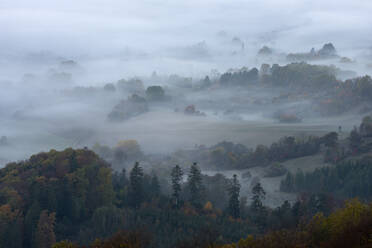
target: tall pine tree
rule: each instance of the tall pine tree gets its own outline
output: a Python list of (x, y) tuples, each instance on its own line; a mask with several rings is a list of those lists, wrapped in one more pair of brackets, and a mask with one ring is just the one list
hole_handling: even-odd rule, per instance
[(258, 225), (262, 232), (265, 229), (267, 221), (267, 213), (266, 209), (263, 204), (262, 201), (265, 197), (266, 193), (259, 182), (252, 188), (252, 192), (251, 213), (253, 221)]
[(201, 208), (203, 203), (204, 187), (202, 183), (202, 177), (201, 172), (199, 168), (196, 163), (193, 163), (192, 167), (191, 165), (190, 171), (188, 177), (188, 185), (190, 196), (190, 203), (196, 208)]
[(182, 188), (181, 189), (181, 184), (183, 176), (183, 172), (180, 166), (178, 165), (177, 165), (172, 169), (171, 176), (172, 186), (173, 194), (172, 192), (172, 197), (174, 201), (175, 207), (177, 207), (178, 208), (180, 204), (180, 195)]
[(130, 186), (129, 191), (130, 195), (130, 205), (134, 208), (139, 208), (143, 200), (144, 196), (143, 183), (143, 179), (144, 175), (142, 167), (140, 167), (138, 162), (136, 162), (130, 173)]
[(228, 205), (229, 214), (234, 218), (239, 218), (240, 216), (240, 203), (239, 199), (240, 191), (241, 186), (237, 178), (237, 176), (238, 175), (234, 174), (229, 188), (228, 189), (229, 197), (230, 195), (229, 202), (229, 207)]

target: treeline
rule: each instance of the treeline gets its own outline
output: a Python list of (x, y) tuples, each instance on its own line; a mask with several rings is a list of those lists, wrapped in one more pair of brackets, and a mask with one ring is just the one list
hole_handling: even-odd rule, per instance
[(227, 72), (221, 75), (219, 82), (222, 86), (246, 86), (253, 83), (253, 84), (258, 82), (259, 78), (259, 72), (257, 68), (252, 68), (254, 69), (249, 70), (246, 68), (241, 68), (243, 69), (233, 72)]
[[(235, 176), (231, 181), (222, 177), (217, 181), (220, 185), (214, 189), (213, 179), (209, 180), (207, 186), (203, 185), (205, 178), (196, 164), (192, 165), (188, 171), (187, 182), (183, 181), (183, 170), (178, 166), (174, 167), (170, 177), (171, 194), (163, 192), (159, 177), (154, 174), (147, 174), (137, 162), (127, 176), (125, 171), (113, 173), (109, 165), (91, 151), (85, 149), (79, 150), (67, 149), (61, 152), (52, 151), (35, 155), (28, 160), (17, 163), (10, 163), (0, 171), (0, 247), (49, 247), (58, 240), (71, 240), (77, 243), (86, 244), (96, 239), (109, 236), (119, 230), (133, 231), (142, 229), (154, 236), (152, 247), (172, 247), (211, 228), (225, 241), (233, 241), (240, 238), (246, 232), (255, 232), (257, 226), (249, 223), (248, 219), (240, 219), (246, 205), (240, 203), (240, 184)], [(211, 193), (222, 192), (220, 196), (227, 195), (221, 208), (214, 207), (211, 201), (218, 202), (218, 196)]]
[(372, 116), (365, 116), (360, 125), (352, 130), (347, 138), (343, 140), (339, 140), (339, 134), (343, 132), (340, 125), (338, 132), (330, 132), (321, 137), (313, 136), (297, 138), (299, 137), (287, 136), (282, 138), (278, 141), (273, 143), (269, 146), (259, 145), (254, 149), (250, 149), (243, 145), (224, 141), (208, 148), (202, 146), (192, 151), (180, 151), (174, 154), (175, 158), (179, 158), (186, 160), (191, 158), (201, 163), (205, 167), (209, 169), (225, 170), (234, 169), (244, 169), (259, 166), (267, 166), (279, 162), (279, 163), (288, 160), (316, 154), (322, 154), (326, 163), (336, 164), (347, 160), (352, 157), (367, 153), (372, 150)]
[(359, 128), (354, 127), (347, 139), (340, 141), (338, 139), (338, 134), (334, 132), (329, 133), (322, 137), (322, 142), (325, 148), (324, 155), (325, 162), (331, 162), (335, 166), (318, 168), (314, 171), (305, 173), (300, 169), (295, 173), (288, 172), (285, 178), (281, 183), (281, 191), (288, 192), (326, 193), (331, 194), (343, 199), (358, 197), (367, 200), (371, 200), (372, 196), (372, 187), (370, 182), (372, 179), (372, 158), (368, 154), (372, 148), (372, 119), (369, 115), (363, 118)]
[[(257, 83), (274, 86), (286, 87), (294, 89), (317, 91), (334, 87), (339, 82), (336, 78), (337, 69), (333, 66), (313, 65), (302, 62), (300, 63), (293, 63), (282, 66), (275, 64), (271, 66), (267, 64), (263, 64), (259, 70), (256, 68), (249, 69), (244, 67), (239, 70), (233, 71), (229, 71), (221, 75), (219, 79), (215, 82), (223, 86), (248, 86)], [(200, 83), (206, 84), (206, 79)], [(209, 81), (207, 85), (211, 85)]]
[(359, 107), (358, 111), (362, 113), (371, 112), (371, 104), (372, 84), (372, 80), (370, 76), (366, 75), (366, 76), (350, 79), (339, 83), (329, 91), (327, 96), (318, 100), (318, 109), (322, 114), (327, 115), (332, 114), (334, 115), (341, 114)]
[(304, 218), (308, 218), (316, 212), (332, 209), (332, 205), (327, 197), (305, 197), (292, 206), (287, 202), (277, 209), (271, 209), (263, 205), (265, 191), (259, 183), (252, 188), (252, 198), (248, 199), (240, 196), (240, 185), (237, 175), (229, 180), (220, 174), (211, 177), (203, 175), (195, 163), (185, 170), (178, 166), (174, 166), (167, 177), (159, 177), (153, 173), (147, 173), (137, 162), (129, 171), (113, 172), (109, 165), (92, 152), (86, 149), (75, 150), (67, 149), (60, 152), (53, 150), (35, 155), (28, 160), (17, 163), (10, 163), (0, 171), (0, 247), (18, 248), (23, 247), (51, 247), (56, 241), (71, 240), (58, 243), (56, 247), (73, 247), (72, 243), (82, 245), (92, 244), (91, 247), (110, 247), (104, 240), (115, 233), (121, 231), (118, 235), (113, 237), (110, 242), (120, 242), (124, 239), (130, 242), (142, 242), (142, 237), (147, 237), (149, 244), (144, 247), (184, 247), (195, 242), (203, 243), (208, 242), (223, 244), (237, 241), (247, 233), (263, 233), (268, 230), (278, 229), (284, 227), (294, 227)]
[(289, 192), (328, 193), (344, 199), (349, 198), (358, 197), (367, 200), (372, 200), (372, 161), (371, 157), (366, 157), (366, 158), (354, 161), (353, 160), (342, 162), (333, 167), (327, 167), (319, 168), (312, 172), (305, 173), (300, 170), (293, 174), (289, 172), (281, 183), (280, 191)]
[(264, 66), (262, 69), (262, 74), (264, 75), (262, 79), (263, 83), (269, 84), (275, 86), (290, 87), (288, 88), (296, 89), (314, 91), (319, 91), (323, 89), (328, 89), (335, 86), (337, 82), (336, 75), (336, 68), (331, 66), (313, 65), (302, 62), (300, 63), (293, 63), (286, 65), (282, 66), (275, 64), (271, 67)]
[[(274, 232), (275, 236), (283, 234), (290, 231), (293, 235), (297, 235), (299, 231), (305, 233), (317, 217), (312, 216), (319, 216), (322, 220), (334, 211), (336, 204), (331, 196), (323, 195), (304, 195), (292, 206), (287, 200), (280, 206), (274, 209), (270, 209), (263, 206), (261, 200), (265, 196), (265, 192), (258, 183), (252, 190), (253, 195), (252, 201), (247, 211), (250, 213), (250, 222), (242, 222), (241, 224), (245, 226), (254, 222), (259, 229), (258, 232), (252, 231), (238, 234), (242, 237), (246, 237), (248, 233), (248, 239), (240, 238), (235, 239), (237, 243), (226, 245), (226, 237), (224, 237), (212, 223), (206, 224), (202, 222), (195, 223), (204, 226), (196, 232), (190, 234), (171, 247), (184, 248), (204, 247), (207, 248), (214, 247), (218, 248), (237, 247), (252, 247), (247, 245), (251, 245), (256, 244), (263, 245), (262, 238), (266, 242), (272, 239), (271, 234), (262, 236), (263, 233)], [(157, 247), (163, 247), (153, 242), (158, 238), (165, 238), (156, 236), (157, 232), (152, 229), (140, 229), (136, 230), (122, 230), (107, 239), (97, 239), (89, 245), (85, 246), (80, 246), (70, 241), (62, 241), (54, 245), (53, 248), (68, 248), (89, 247), (93, 248), (118, 247), (138, 248)], [(277, 243), (270, 243), (272, 247), (296, 247), (294, 246), (281, 246), (286, 243), (293, 242), (292, 238), (283, 243), (287, 236), (283, 236)], [(223, 228), (227, 230), (231, 228), (226, 221)], [(178, 228), (177, 232), (183, 232), (182, 228)], [(314, 234), (309, 232), (307, 238)], [(178, 219), (179, 222), (186, 221), (183, 219)], [(234, 201), (230, 201), (230, 204), (234, 205)], [(353, 207), (360, 203), (353, 203)], [(255, 240), (254, 235), (259, 234)], [(255, 247), (265, 247), (267, 246), (252, 246)], [(203, 219), (204, 222), (209, 219)], [(243, 221), (238, 219), (239, 222)]]
[(223, 73), (220, 77), (213, 81), (204, 79), (200, 81), (201, 89), (218, 86), (227, 87), (235, 86), (246, 87), (256, 85), (263, 87), (280, 87), (287, 90), (290, 94), (281, 96), (289, 100), (294, 96), (297, 100), (306, 99), (311, 100), (314, 104), (314, 110), (324, 115), (339, 115), (356, 108), (363, 113), (369, 112), (371, 109), (372, 80), (370, 76), (359, 77), (342, 81), (337, 79), (337, 75), (345, 72), (333, 66), (317, 65), (313, 65), (302, 62), (288, 64), (283, 66), (276, 64), (271, 65), (267, 64), (262, 64), (260, 71), (256, 68), (249, 69), (244, 67), (238, 70)]
[(186, 158), (190, 157), (201, 163), (205, 167), (216, 169), (243, 169), (258, 166), (266, 166), (274, 162), (283, 162), (287, 160), (316, 154), (320, 151), (320, 147), (325, 141), (324, 137), (311, 136), (302, 138), (296, 138), (292, 136), (286, 136), (268, 146), (263, 145), (259, 145), (254, 149), (250, 149), (241, 144), (235, 144), (231, 142), (221, 142), (209, 148), (198, 148), (197, 150), (190, 152), (179, 152), (174, 155), (176, 156)]

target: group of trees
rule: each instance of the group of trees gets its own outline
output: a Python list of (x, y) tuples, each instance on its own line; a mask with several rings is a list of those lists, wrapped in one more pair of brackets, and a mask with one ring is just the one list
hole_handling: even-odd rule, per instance
[[(185, 183), (183, 187), (183, 177), (184, 173), (181, 167), (177, 165), (173, 168), (171, 174), (172, 194), (172, 198), (173, 204), (175, 208), (179, 208), (183, 206), (186, 201), (190, 203), (192, 207), (199, 210), (203, 208), (210, 211), (213, 208), (212, 199), (208, 199), (210, 194), (203, 182), (203, 176), (199, 168), (195, 162), (190, 168), (186, 184)], [(233, 175), (233, 177), (231, 180), (227, 180), (223, 186), (225, 191), (227, 191), (229, 197), (226, 212), (232, 217), (236, 219), (240, 218), (240, 185), (238, 180), (237, 175)], [(183, 195), (182, 191), (187, 191)], [(221, 202), (221, 197), (217, 200)], [(222, 194), (218, 196), (222, 197)]]
[(286, 229), (275, 231), (262, 236), (256, 237), (249, 235), (246, 239), (242, 239), (238, 242), (226, 245), (213, 247), (232, 248), (262, 248), (291, 247), (370, 247), (372, 243), (370, 238), (372, 222), (372, 209), (371, 205), (364, 204), (356, 200), (347, 202), (345, 207), (337, 210), (327, 217), (321, 213), (317, 214), (311, 219), (296, 228)]
[[(338, 85), (338, 81), (336, 78), (337, 69), (333, 66), (313, 65), (302, 62), (298, 63), (292, 63), (282, 66), (275, 64), (271, 66), (267, 64), (262, 64), (260, 71), (256, 68), (249, 70), (243, 67), (242, 69), (235, 71), (229, 71), (221, 75), (219, 79), (216, 82), (223, 86), (248, 86), (258, 82), (263, 85), (269, 85), (279, 87), (287, 87), (288, 89), (300, 91), (306, 90), (309, 92), (318, 92), (325, 89), (330, 89)], [(209, 82), (208, 85), (212, 85)]]
[(321, 113), (327, 115), (332, 114), (334, 115), (341, 114), (359, 107), (357, 111), (368, 112), (371, 108), (371, 100), (370, 96), (372, 93), (372, 80), (370, 76), (364, 76), (347, 80), (339, 83), (328, 92), (327, 96), (322, 99), (319, 99), (318, 104), (319, 108), (318, 108)]
[[(253, 85), (260, 87), (279, 87), (286, 92), (291, 94), (287, 96), (296, 96), (297, 100), (305, 99), (310, 100), (313, 104), (313, 110), (323, 115), (339, 115), (351, 110), (355, 109), (366, 112), (371, 111), (372, 78), (369, 76), (358, 77), (346, 80), (338, 80), (337, 76), (346, 72), (339, 69), (333, 66), (318, 65), (314, 65), (302, 62), (288, 64), (283, 66), (276, 64), (271, 65), (263, 64), (259, 71), (255, 68), (249, 70), (244, 67), (238, 70), (230, 70), (220, 76), (216, 79), (211, 80), (207, 77), (199, 83), (199, 89), (205, 89), (220, 86), (228, 87), (233, 86), (242, 86), (247, 87)], [(324, 54), (331, 49), (327, 45), (319, 51), (319, 54)]]
[(336, 86), (337, 82), (336, 75), (336, 68), (329, 66), (313, 65), (301, 62), (302, 63), (293, 63), (286, 65), (282, 66), (274, 64), (270, 69), (270, 74), (264, 78), (266, 80), (262, 83), (269, 84), (276, 86), (287, 87), (293, 89), (302, 90), (306, 90), (310, 92), (316, 91), (316, 92)]
[(332, 43), (326, 43), (328, 44), (324, 44), (322, 48), (317, 51), (313, 48), (307, 53), (291, 53), (287, 55), (287, 60), (292, 61), (305, 61), (318, 60), (334, 58), (339, 58), (337, 54), (336, 50)]
[[(249, 234), (247, 239), (241, 238), (234, 239), (236, 243), (226, 244), (226, 237), (222, 237), (227, 233), (222, 233), (217, 229), (218, 223), (221, 219), (216, 222), (209, 222), (211, 219), (204, 218), (201, 220), (187, 216), (201, 226), (194, 226), (194, 228), (198, 228), (199, 232), (191, 233), (183, 239), (171, 246), (181, 248), (203, 247), (208, 248), (212, 247), (221, 248), (244, 247), (309, 247), (309, 245), (314, 245), (318, 247), (320, 243), (334, 241), (334, 238), (341, 238), (336, 232), (342, 230), (343, 234), (347, 233), (347, 239), (356, 235), (361, 235), (359, 237), (365, 237), (370, 230), (369, 228), (371, 223), (370, 206), (364, 205), (357, 201), (347, 203), (345, 208), (334, 212), (335, 204), (332, 199), (324, 195), (304, 195), (292, 206), (287, 200), (280, 206), (274, 209), (267, 208), (262, 203), (265, 193), (261, 185), (257, 184), (252, 190), (253, 195), (251, 205), (247, 208), (250, 214), (250, 222), (243, 222), (240, 228), (245, 228), (254, 222), (256, 229), (250, 229), (245, 233), (245, 237)], [(106, 239), (97, 239), (88, 246), (93, 248), (108, 247), (147, 247), (164, 247), (154, 242), (159, 234), (152, 230), (138, 229), (140, 230), (123, 230)], [(53, 246), (53, 248), (76, 248), (81, 247), (69, 241), (61, 241)], [(237, 224), (243, 221), (239, 219), (235, 222), (229, 222), (223, 221), (223, 231), (233, 228), (232, 223)], [(188, 219), (179, 214), (172, 220), (179, 225)], [(238, 184), (234, 179), (230, 189), (231, 195), (234, 195), (234, 188), (239, 188)], [(242, 230), (234, 229), (235, 236), (242, 235)], [(272, 231), (267, 234), (254, 237), (256, 233), (267, 233), (268, 230)], [(347, 240), (346, 244), (353, 244), (357, 239)], [(204, 208), (205, 215), (211, 209)], [(230, 200), (233, 207), (235, 205), (234, 200)], [(177, 231), (182, 233), (184, 226)], [(164, 235), (174, 235), (177, 233), (168, 233)], [(365, 223), (360, 223), (363, 219), (368, 221)], [(363, 232), (359, 233), (360, 229), (363, 228)], [(230, 210), (239, 209), (234, 207)], [(346, 228), (349, 224), (351, 229)], [(208, 222), (207, 226), (204, 222)]]
[[(236, 174), (230, 180), (220, 174), (210, 177), (203, 174), (195, 162), (187, 169), (176, 166), (169, 172), (168, 185), (163, 184), (164, 180), (153, 173), (146, 173), (146, 168), (142, 168), (139, 163), (135, 163), (127, 175), (125, 168), (120, 172), (113, 172), (109, 165), (92, 152), (86, 149), (77, 150), (67, 149), (60, 152), (52, 151), (35, 155), (28, 160), (17, 163), (10, 163), (0, 171), (0, 246), (13, 248), (28, 247), (50, 247), (56, 240), (55, 248), (68, 247), (79, 247), (73, 244), (86, 245), (90, 243), (92, 247), (110, 247), (118, 242), (133, 247), (201, 247), (206, 244), (221, 244), (235, 242), (249, 233), (254, 234), (264, 233), (268, 230), (277, 230), (281, 228), (295, 228), (302, 220), (310, 218), (319, 211), (329, 214), (335, 206), (335, 201), (327, 195), (322, 194), (325, 185), (341, 190), (346, 189), (352, 193), (346, 196), (369, 196), (372, 191), (369, 187), (369, 164), (360, 164), (336, 167), (338, 173), (330, 172), (332, 168), (321, 170), (308, 179), (306, 175), (302, 181), (298, 178), (294, 179), (296, 185), (301, 185), (302, 189), (309, 187), (316, 189), (315, 184), (320, 186), (318, 191), (313, 189), (312, 194), (304, 195), (293, 205), (285, 201), (280, 207), (273, 209), (264, 206), (265, 191), (259, 183), (252, 188), (250, 204), (245, 197), (240, 196), (240, 184)], [(336, 174), (341, 177), (329, 177)], [(359, 184), (352, 184), (358, 180)]]
[(372, 162), (371, 158), (367, 157), (363, 159), (353, 161), (353, 160), (342, 162), (333, 167), (325, 167), (317, 169), (312, 172), (305, 173), (300, 170), (293, 174), (289, 172), (281, 183), (281, 190), (287, 192), (303, 192), (314, 193), (325, 192), (343, 199), (357, 197), (367, 200), (372, 199), (372, 187), (370, 182), (372, 181)]
[(243, 68), (240, 70), (231, 72), (227, 72), (221, 75), (219, 82), (222, 86), (248, 86), (248, 85), (257, 83), (259, 78), (259, 72), (257, 68), (252, 68), (254, 69), (248, 70), (247, 68)]
[[(35, 155), (28, 160), (17, 163), (10, 163), (0, 171), (0, 246), (13, 248), (28, 247), (50, 247), (55, 241), (68, 240), (77, 244), (88, 244), (99, 237), (101, 243), (93, 243), (93, 247), (105, 247), (106, 242), (132, 242), (132, 235), (146, 234), (153, 247), (176, 247), (195, 242), (203, 237), (203, 241), (223, 243), (233, 242), (243, 237), (245, 233), (262, 233), (269, 229), (283, 227), (278, 219), (289, 218), (286, 225), (293, 226), (300, 217), (294, 215), (291, 207), (286, 203), (283, 208), (271, 209), (263, 205), (264, 191), (260, 183), (253, 188), (251, 203), (247, 206), (247, 199), (240, 196), (240, 182), (235, 174), (231, 180), (219, 174), (211, 177), (202, 174), (196, 163), (187, 168), (187, 178), (183, 168), (176, 166), (169, 172), (168, 185), (164, 185), (164, 178), (160, 178), (154, 173), (149, 173), (136, 162), (128, 174), (125, 169), (120, 172), (113, 172), (109, 165), (92, 152), (86, 149), (77, 150), (67, 149), (60, 152), (52, 151)], [(71, 242), (58, 242), (56, 247), (74, 247)], [(120, 230), (121, 232), (106, 241), (102, 241)], [(285, 213), (284, 208), (288, 208), (291, 214)]]
[(144, 98), (136, 94), (131, 95), (127, 100), (121, 100), (118, 104), (114, 106), (112, 110), (108, 115), (108, 119), (111, 121), (123, 121), (139, 115), (145, 113), (149, 110), (147, 100)]
[[(211, 230), (205, 230), (203, 234), (195, 236), (192, 240), (178, 244), (174, 247), (191, 248), (195, 247), (206, 248), (251, 248), (302, 247), (370, 247), (372, 243), (370, 238), (372, 222), (372, 212), (371, 205), (364, 204), (356, 200), (346, 202), (345, 206), (327, 215), (320, 212), (309, 218), (302, 220), (301, 224), (293, 226), (288, 226), (284, 229), (274, 230), (264, 235), (257, 236), (247, 233), (246, 238), (242, 238), (234, 243), (222, 244)], [(151, 243), (152, 238), (147, 233), (139, 231), (122, 231), (105, 240), (98, 239), (88, 247), (95, 248), (118, 247), (139, 248), (155, 247)], [(291, 208), (290, 203), (286, 202), (275, 210), (277, 216), (283, 221), (290, 219), (289, 216), (296, 216), (302, 209), (301, 203)], [(79, 246), (67, 241), (63, 241), (54, 245), (53, 248), (78, 248)]]
[(324, 162), (335, 164), (346, 159), (350, 156), (368, 152), (372, 149), (372, 143), (369, 139), (372, 134), (372, 118), (368, 116), (363, 119), (359, 128), (354, 128), (347, 139), (340, 141), (338, 132), (330, 132), (320, 137), (315, 136), (301, 137), (286, 136), (273, 143), (269, 146), (259, 145), (254, 149), (250, 149), (243, 145), (224, 141), (208, 148), (200, 148), (188, 155), (202, 164), (206, 167), (217, 169), (241, 169), (259, 166), (266, 166), (275, 164), (292, 159), (318, 154), (323, 154)]
[(144, 155), (139, 144), (136, 140), (128, 139), (130, 140), (121, 140), (113, 147), (111, 147), (97, 143), (91, 149), (98, 155), (106, 161), (108, 161), (114, 169), (118, 169), (119, 170), (123, 168), (123, 167), (127, 167), (133, 165), (135, 161), (143, 160)]
[(81, 223), (85, 223), (91, 219), (97, 209), (112, 203), (115, 194), (111, 182), (111, 170), (108, 164), (96, 156), (92, 151), (68, 149), (62, 152), (52, 151), (31, 156), (29, 160), (16, 163), (10, 163), (4, 168), (0, 170), (0, 214), (1, 222), (0, 232), (3, 237), (0, 241), (0, 247), (48, 247), (56, 239), (51, 235), (52, 229), (57, 240), (63, 237), (67, 238), (76, 235), (79, 231)]
[[(60, 152), (52, 150), (47, 153), (41, 153), (33, 156), (28, 160), (17, 163), (10, 163), (0, 171), (0, 247), (50, 247), (55, 241), (70, 240), (75, 243), (86, 244), (97, 238), (105, 238), (120, 230), (127, 232), (145, 229), (144, 232), (150, 232), (155, 236), (152, 240), (154, 247), (173, 247), (177, 244), (193, 238), (211, 227), (217, 233), (221, 234), (225, 242), (231, 242), (241, 237), (245, 233), (255, 228), (245, 220), (238, 222), (240, 205), (239, 192), (240, 188), (236, 175), (232, 181), (221, 177), (222, 188), (229, 197), (224, 204), (225, 208), (217, 208), (211, 202), (218, 202), (212, 192), (214, 180), (202, 175), (198, 166), (194, 164), (188, 169), (187, 181), (183, 182), (183, 169), (177, 165), (170, 174), (171, 192), (164, 192), (161, 180), (154, 174), (147, 174), (137, 162), (127, 174), (125, 169), (120, 172), (113, 172), (109, 165), (92, 152), (86, 149), (77, 150), (67, 149)], [(205, 179), (209, 186), (203, 185)]]
[(266, 166), (275, 162), (283, 162), (287, 160), (305, 156), (314, 155), (320, 151), (320, 145), (324, 143), (323, 137), (312, 136), (303, 138), (296, 138), (292, 136), (282, 137), (279, 141), (273, 143), (271, 146), (259, 145), (254, 149), (249, 149), (245, 146), (240, 144), (235, 144), (231, 142), (221, 142), (209, 148), (205, 148), (204, 150), (199, 149), (193, 154), (195, 159), (207, 167), (213, 167), (217, 169), (241, 169), (259, 166)]

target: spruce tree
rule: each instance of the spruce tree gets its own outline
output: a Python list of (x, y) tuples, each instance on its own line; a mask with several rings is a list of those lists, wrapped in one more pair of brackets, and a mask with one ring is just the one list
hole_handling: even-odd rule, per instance
[(262, 201), (265, 197), (266, 193), (262, 187), (260, 183), (257, 183), (252, 189), (252, 198), (251, 209), (256, 212), (260, 211), (263, 207), (263, 205)]
[(138, 162), (136, 162), (130, 173), (130, 205), (134, 208), (139, 208), (143, 200), (144, 195), (143, 184), (143, 178), (144, 176), (142, 167), (140, 167)]
[(179, 207), (180, 201), (180, 195), (182, 188), (181, 189), (181, 184), (183, 176), (183, 172), (179, 165), (176, 165), (172, 170), (171, 174), (172, 186), (173, 193), (172, 194), (173, 199), (176, 207)]
[(254, 221), (262, 232), (265, 229), (267, 221), (267, 211), (262, 202), (262, 201), (265, 197), (266, 193), (259, 182), (253, 187), (252, 192), (253, 196), (252, 197), (251, 209), (253, 221)]
[(229, 202), (229, 207), (228, 205), (229, 214), (234, 218), (239, 218), (240, 216), (240, 203), (239, 199), (240, 191), (241, 186), (237, 178), (237, 175), (235, 174), (234, 173), (233, 178), (230, 186), (228, 189), (229, 197), (230, 195)]
[(193, 163), (193, 164), (190, 169), (190, 171), (188, 177), (188, 185), (190, 196), (189, 200), (192, 205), (196, 208), (201, 208), (203, 203), (203, 194), (204, 188), (202, 182), (202, 177), (201, 172), (199, 168), (196, 163)]

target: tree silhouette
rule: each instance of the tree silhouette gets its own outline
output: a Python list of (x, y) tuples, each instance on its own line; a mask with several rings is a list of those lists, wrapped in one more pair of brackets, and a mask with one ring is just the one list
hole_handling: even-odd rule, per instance
[(130, 205), (134, 208), (139, 208), (143, 200), (144, 195), (143, 184), (143, 178), (144, 176), (142, 167), (140, 167), (138, 162), (136, 162), (130, 173)]
[(190, 171), (188, 177), (188, 186), (190, 193), (190, 199), (189, 199), (192, 205), (197, 208), (201, 208), (202, 207), (203, 195), (204, 187), (202, 183), (202, 177), (201, 172), (199, 168), (196, 163), (193, 163), (193, 164), (190, 169)]
[(230, 197), (229, 200), (229, 204), (228, 209), (231, 216), (235, 218), (239, 218), (240, 216), (240, 203), (239, 199), (240, 191), (241, 186), (237, 178), (237, 175), (235, 174), (234, 173), (233, 178), (230, 187), (228, 188), (228, 192)]
[(180, 201), (180, 197), (181, 189), (182, 191), (181, 185), (183, 174), (183, 172), (179, 165), (176, 165), (172, 170), (171, 174), (172, 186), (173, 193), (172, 194), (173, 199), (176, 207), (179, 207)]

